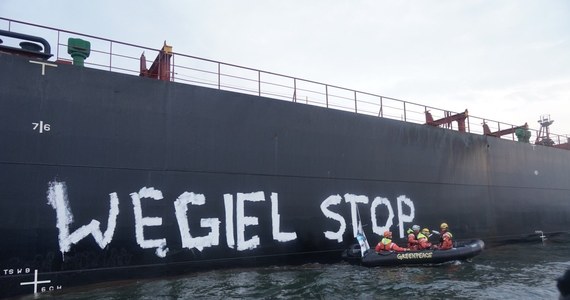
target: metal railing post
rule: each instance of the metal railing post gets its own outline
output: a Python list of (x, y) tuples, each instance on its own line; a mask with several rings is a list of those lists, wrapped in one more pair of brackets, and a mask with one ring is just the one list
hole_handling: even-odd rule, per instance
[(329, 101), (328, 96), (328, 85), (325, 84), (325, 89), (326, 101), (326, 105), (327, 109), (329, 107), (328, 102)]
[(218, 75), (217, 73), (218, 77), (218, 89), (221, 89), (221, 68), (220, 64), (221, 65), (219, 61), (218, 63)]
[[(513, 142), (515, 139), (515, 132), (514, 132), (512, 133), (511, 134)], [(511, 124), (511, 128), (514, 128), (516, 126), (512, 125)]]
[(171, 81), (174, 82), (175, 80), (175, 56), (173, 52), (172, 57), (172, 62), (171, 77)]
[(293, 78), (294, 82), (294, 91), (293, 96), (294, 94), (293, 98), (293, 102), (297, 102), (297, 95), (296, 82), (296, 78)]
[(60, 38), (60, 32), (61, 31), (57, 30), (57, 45), (56, 56), (56, 60), (58, 60), (60, 58), (59, 55)]
[(407, 121), (406, 108), (406, 103), (404, 100), (403, 104), (404, 112), (404, 121)]
[(110, 45), (109, 60), (109, 71), (112, 71), (112, 49), (113, 43), (111, 40)]
[(382, 117), (383, 117), (383, 98), (384, 97), (380, 96), (380, 104), (379, 115), (377, 116)]
[(261, 96), (261, 72), (262, 71), (258, 70), (258, 96)]
[(357, 108), (357, 93), (358, 92), (354, 91), (355, 106), (355, 113), (358, 113)]

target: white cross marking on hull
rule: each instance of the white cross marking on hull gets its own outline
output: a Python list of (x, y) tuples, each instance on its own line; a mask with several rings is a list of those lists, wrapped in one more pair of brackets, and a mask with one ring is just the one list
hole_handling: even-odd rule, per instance
[(37, 288), (38, 284), (49, 283), (51, 283), (51, 280), (38, 281), (38, 270), (36, 269), (34, 273), (34, 281), (28, 282), (21, 282), (20, 285), (34, 285), (34, 294), (38, 293), (37, 292)]
[(31, 63), (38, 64), (42, 65), (42, 75), (45, 75), (45, 68), (46, 66), (57, 67), (57, 65), (55, 64), (45, 63), (47, 62), (34, 61), (30, 60), (29, 62)]

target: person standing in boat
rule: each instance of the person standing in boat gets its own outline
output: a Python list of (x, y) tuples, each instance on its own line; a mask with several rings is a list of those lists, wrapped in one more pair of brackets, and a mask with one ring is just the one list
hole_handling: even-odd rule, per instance
[(385, 231), (383, 235), (385, 237), (376, 245), (375, 250), (376, 252), (387, 251), (391, 251), (402, 252), (409, 251), (409, 249), (400, 247), (396, 244), (392, 242), (392, 232), (388, 231)]
[(436, 249), (443, 250), (448, 250), (453, 248), (453, 243), (452, 239), (453, 235), (448, 230), (448, 224), (443, 222), (440, 226), (440, 236), (441, 234), (440, 240), (440, 244), (435, 247)]
[(411, 229), (408, 229), (407, 234), (408, 232), (408, 248), (411, 250), (417, 250), (419, 242), (418, 241), (418, 236), (420, 233), (420, 226), (418, 225), (413, 225)]
[(432, 245), (429, 241), (429, 238), (430, 232), (428, 228), (424, 228), (418, 235), (417, 239), (418, 241), (418, 250), (422, 250), (429, 249), (433, 246)]

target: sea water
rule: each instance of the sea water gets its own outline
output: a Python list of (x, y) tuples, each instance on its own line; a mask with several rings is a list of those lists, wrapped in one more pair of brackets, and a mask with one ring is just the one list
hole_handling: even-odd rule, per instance
[(332, 264), (309, 264), (298, 266), (276, 266), (242, 269), (232, 269), (195, 273), (181, 277), (123, 282), (69, 290), (55, 295), (39, 295), (32, 299), (56, 298), (61, 299), (268, 299), (475, 299), (557, 299), (559, 294), (556, 285), (556, 278), (562, 276), (566, 269), (570, 269), (570, 242), (552, 242), (548, 241), (500, 246), (486, 249), (483, 253), (469, 261), (463, 262), (453, 262), (435, 266), (395, 267), (386, 267), (369, 268), (342, 263)]

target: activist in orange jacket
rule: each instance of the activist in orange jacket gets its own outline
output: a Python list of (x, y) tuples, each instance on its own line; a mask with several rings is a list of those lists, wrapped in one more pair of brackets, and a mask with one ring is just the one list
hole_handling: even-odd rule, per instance
[(407, 231), (408, 235), (408, 248), (411, 250), (417, 250), (419, 242), (418, 241), (417, 236), (420, 232), (420, 226), (418, 225), (413, 225), (412, 228)]
[(440, 244), (435, 248), (437, 249), (444, 250), (448, 250), (453, 248), (453, 240), (452, 242), (453, 235), (448, 230), (448, 224), (443, 222), (440, 226), (440, 232), (441, 236), (440, 239)]
[(392, 239), (392, 232), (388, 231), (385, 231), (383, 235), (384, 237), (376, 246), (375, 248), (376, 252), (386, 251), (390, 251), (403, 252), (407, 251), (410, 249), (400, 247), (396, 244), (392, 242), (391, 237)]
[(428, 228), (424, 228), (418, 235), (417, 240), (418, 238), (418, 250), (422, 250), (429, 249), (433, 246), (432, 245), (429, 241), (429, 238), (430, 232)]

